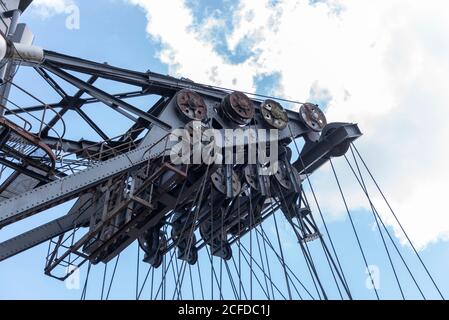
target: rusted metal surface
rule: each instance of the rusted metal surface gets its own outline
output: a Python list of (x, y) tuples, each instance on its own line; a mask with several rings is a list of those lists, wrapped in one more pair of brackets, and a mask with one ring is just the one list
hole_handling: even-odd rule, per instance
[(197, 93), (191, 90), (184, 89), (178, 92), (176, 96), (176, 100), (179, 111), (190, 120), (196, 120), (201, 121), (205, 119), (207, 115), (207, 108), (203, 98)]
[[(0, 125), (7, 129), (11, 130), (9, 135), (14, 134), (18, 136), (33, 145), (37, 148), (41, 150), (47, 155), (50, 162), (50, 172), (53, 173), (55, 168), (56, 159), (55, 155), (49, 146), (42, 142), (39, 137), (33, 134), (18, 126), (14, 123), (4, 117), (0, 117)], [(24, 159), (27, 155), (24, 155)]]
[(327, 124), (327, 121), (325, 115), (317, 105), (309, 103), (305, 103), (300, 109), (300, 115), (305, 124), (312, 130), (316, 132), (318, 132), (322, 131)]
[(254, 105), (251, 99), (243, 93), (239, 92), (235, 92), (223, 98), (222, 105), (222, 109), (225, 114), (232, 120), (241, 125), (245, 125), (249, 123), (253, 118), (255, 114), (255, 110)]
[(269, 99), (263, 102), (261, 106), (261, 112), (264, 120), (271, 126), (277, 129), (283, 129), (287, 126), (288, 122), (288, 117), (287, 113), (279, 103), (273, 100)]

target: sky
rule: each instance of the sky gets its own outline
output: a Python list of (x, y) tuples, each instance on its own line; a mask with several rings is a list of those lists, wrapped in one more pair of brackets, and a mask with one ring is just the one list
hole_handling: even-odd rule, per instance
[[(22, 18), (36, 34), (36, 44), (48, 49), (132, 69), (153, 71), (240, 90), (278, 96), (298, 101), (313, 101), (324, 109), (329, 122), (357, 122), (365, 135), (356, 143), (381, 184), (405, 229), (441, 284), (444, 292), (449, 293), (449, 280), (445, 275), (449, 262), (449, 219), (445, 204), (449, 175), (446, 165), (449, 157), (449, 128), (447, 124), (449, 117), (447, 79), (449, 72), (449, 4), (443, 0), (416, 1), (404, 0), (293, 1), (271, 0), (247, 1), (229, 0), (217, 1), (181, 0), (163, 1), (141, 0), (37, 0)], [(21, 280), (5, 277), (5, 272), (0, 273), (0, 282), (9, 283), (0, 292), (1, 298), (72, 298), (78, 294), (48, 283), (49, 279), (38, 276), (42, 272), (44, 245), (1, 264), (0, 269), (15, 273)], [(333, 182), (329, 178), (332, 172), (328, 165), (313, 177), (314, 188), (320, 192), (320, 203), (335, 233), (342, 235), (342, 243), (349, 241), (346, 212)], [(348, 205), (356, 215), (375, 263), (381, 256), (374, 249), (375, 231), (369, 215), (369, 205), (342, 161), (336, 163), (346, 193), (351, 195)], [(394, 233), (404, 252), (413, 258), (403, 235), (379, 196), (373, 193), (373, 200), (380, 209), (379, 213)], [(75, 6), (80, 12), (80, 28), (70, 29), (66, 27), (66, 21)], [(388, 298), (397, 295), (392, 286), (386, 284), (382, 290)], [(360, 279), (364, 279), (363, 267), (349, 264), (348, 268), (359, 271)], [(360, 284), (359, 293), (364, 297), (373, 298)], [(27, 272), (18, 267), (24, 265), (34, 270)], [(297, 105), (284, 105), (294, 110)]]

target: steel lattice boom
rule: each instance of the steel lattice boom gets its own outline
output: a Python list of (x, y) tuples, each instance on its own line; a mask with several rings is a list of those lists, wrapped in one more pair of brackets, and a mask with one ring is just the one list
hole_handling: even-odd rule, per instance
[[(202, 84), (152, 72), (138, 72), (42, 49), (32, 44), (33, 36), (26, 26), (16, 21), (31, 1), (2, 1), (0, 12), (6, 22), (0, 29), (1, 84), (0, 89), (0, 163), (2, 167), (0, 185), (0, 229), (73, 200), (72, 208), (61, 217), (0, 243), (0, 262), (49, 240), (49, 253), (46, 259), (45, 274), (63, 280), (68, 278), (74, 270), (67, 272), (67, 266), (79, 267), (87, 262), (91, 265), (110, 262), (136, 241), (145, 254), (141, 259), (155, 269), (165, 268), (166, 259), (174, 252), (183, 265), (193, 266), (198, 263), (202, 251), (227, 263), (233, 259), (238, 246), (240, 260), (242, 239), (258, 235), (267, 244), (268, 239), (261, 226), (279, 210), (292, 228), (321, 297), (327, 296), (307, 244), (315, 240), (321, 242), (337, 285), (348, 298), (352, 297), (333, 245), (330, 250), (303, 190), (308, 180), (320, 167), (333, 159), (345, 156), (354, 141), (362, 135), (357, 125), (349, 123), (329, 123), (318, 105), (303, 103), (297, 111), (285, 109), (278, 98), (262, 99), (258, 96)], [(29, 68), (60, 100), (47, 103), (16, 82), (15, 78), (18, 68)], [(90, 105), (102, 105), (105, 114), (115, 114), (132, 123), (128, 130), (114, 137), (104, 125), (93, 119), (87, 110)], [(205, 163), (179, 149), (183, 162), (173, 161), (173, 151), (181, 145), (191, 150), (208, 150), (207, 156), (219, 154), (244, 161)], [(70, 113), (76, 114), (92, 131), (98, 139), (75, 139), (67, 133), (74, 124), (66, 120)], [(12, 90), (29, 96), (37, 103), (30, 106), (15, 101)], [(265, 174), (274, 160), (260, 161), (259, 154), (277, 154), (275, 171)], [(147, 99), (154, 102), (144, 109), (134, 104), (132, 99)], [(288, 266), (283, 265), (290, 297), (289, 278), (294, 283)], [(111, 92), (109, 87), (125, 86), (129, 91)], [(268, 257), (264, 263), (261, 253), (260, 264), (254, 261), (261, 270), (268, 266)], [(187, 136), (174, 136), (174, 132), (182, 128)], [(278, 259), (285, 260), (281, 251), (275, 253)], [(183, 279), (185, 270), (182, 265), (179, 279)], [(238, 133), (229, 139), (229, 131)], [(211, 138), (208, 134), (212, 129), (215, 135)], [(257, 161), (251, 162), (253, 151)], [(266, 295), (270, 296), (267, 284)]]

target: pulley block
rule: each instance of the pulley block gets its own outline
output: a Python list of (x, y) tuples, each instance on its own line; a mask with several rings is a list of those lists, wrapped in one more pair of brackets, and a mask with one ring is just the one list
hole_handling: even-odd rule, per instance
[[(214, 187), (220, 192), (224, 194), (228, 194), (227, 189), (227, 178), (225, 174), (225, 171), (223, 167), (219, 167), (211, 176), (211, 180)], [(235, 196), (240, 192), (241, 188), (241, 183), (239, 178), (237, 174), (232, 170), (231, 182), (232, 188), (232, 195)]]
[(327, 121), (325, 115), (317, 105), (310, 103), (306, 103), (300, 107), (300, 116), (303, 121), (307, 126), (307, 127), (313, 131), (318, 132), (322, 131), (327, 124)]
[(177, 93), (176, 98), (176, 102), (178, 109), (182, 115), (191, 120), (202, 121), (207, 117), (207, 107), (203, 98), (199, 94), (194, 91), (186, 89), (183, 89)]
[(250, 98), (243, 93), (239, 92), (235, 92), (228, 95), (223, 99), (221, 106), (222, 110), (227, 117), (231, 120), (235, 122), (240, 125), (247, 125), (253, 118), (255, 114), (255, 109), (253, 103)]
[(163, 256), (162, 254), (163, 250), (165, 250), (167, 246), (167, 239), (165, 234), (163, 231), (156, 228), (152, 228), (145, 232), (143, 236), (139, 237), (139, 244), (142, 249), (145, 253), (145, 256), (143, 260), (151, 265), (155, 268), (157, 268), (161, 265)]
[(261, 106), (261, 113), (263, 118), (268, 125), (277, 129), (283, 129), (287, 127), (288, 121), (288, 117), (287, 113), (281, 105), (277, 102), (273, 100), (269, 99), (263, 102)]
[(287, 190), (289, 190), (293, 188), (290, 178), (286, 162), (282, 160), (278, 162), (278, 169), (274, 175), (274, 179), (278, 182), (281, 187)]

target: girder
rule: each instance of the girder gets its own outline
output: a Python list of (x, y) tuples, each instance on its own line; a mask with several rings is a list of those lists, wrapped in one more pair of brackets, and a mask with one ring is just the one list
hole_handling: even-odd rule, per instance
[(67, 214), (62, 217), (37, 227), (31, 230), (4, 242), (0, 243), (0, 261), (4, 260), (26, 250), (38, 245), (78, 227), (84, 226), (89, 223), (90, 219), (94, 212), (95, 207), (91, 205), (92, 199), (92, 194), (90, 193), (81, 196)]
[[(20, 47), (16, 50), (25, 50), (25, 64), (35, 69), (42, 80), (62, 98), (60, 102), (6, 110), (5, 116), (22, 115), (59, 108), (59, 112), (47, 123), (41, 123), (39, 141), (55, 151), (70, 152), (72, 156), (65, 161), (79, 162), (77, 172), (70, 167), (56, 166), (54, 181), (42, 181), (33, 176), (38, 183), (30, 186), (29, 190), (0, 202), (0, 228), (75, 198), (80, 198), (67, 215), (0, 244), (0, 259), (6, 258), (51, 238), (60, 236), (47, 262), (46, 273), (54, 277), (54, 269), (72, 254), (78, 255), (83, 263), (88, 260), (94, 263), (110, 261), (137, 239), (146, 248), (146, 260), (155, 265), (160, 262), (160, 256), (176, 246), (179, 258), (193, 264), (197, 259), (196, 251), (210, 245), (212, 254), (228, 260), (232, 255), (231, 244), (249, 232), (272, 214), (275, 208), (285, 208), (279, 192), (296, 199), (301, 192), (301, 179), (311, 174), (332, 157), (344, 154), (350, 143), (362, 134), (356, 125), (343, 123), (326, 125), (326, 119), (317, 106), (309, 104), (299, 112), (283, 109), (279, 103), (271, 99), (263, 101), (249, 97), (245, 94), (151, 72), (137, 72), (37, 48)], [(245, 165), (214, 164), (209, 168), (202, 164), (183, 168), (170, 163), (169, 154), (175, 142), (168, 139), (172, 129), (188, 128), (191, 120), (200, 120), (205, 129), (214, 129), (224, 138), (228, 129), (238, 130), (240, 135), (251, 136), (254, 129), (277, 130), (275, 136), (257, 137), (255, 141), (243, 140), (234, 145), (248, 155), (251, 145), (265, 142), (278, 143), (284, 164), (273, 177), (262, 177), (256, 168), (250, 189), (234, 188), (245, 174)], [(106, 105), (134, 122), (130, 129), (113, 139), (83, 110), (83, 106), (99, 102)], [(74, 141), (65, 137), (53, 137), (49, 134), (70, 109), (79, 114), (82, 120), (98, 134), (102, 141)], [(198, 240), (173, 224), (172, 238), (160, 239), (160, 229), (170, 217), (177, 217), (178, 221), (191, 221), (193, 225), (188, 230), (199, 230), (203, 238)], [(95, 84), (99, 78), (137, 87), (135, 91), (113, 94)], [(62, 247), (63, 233), (72, 231), (84, 226), (86, 233), (72, 246), (61, 255), (55, 253)], [(157, 95), (161, 98), (145, 111), (124, 100), (147, 95)], [(291, 165), (288, 144), (300, 137), (305, 141), (299, 160)], [(103, 200), (84, 212), (75, 225), (73, 218), (85, 198)], [(312, 239), (315, 235), (313, 222), (304, 214), (303, 238)], [(59, 83), (59, 78), (79, 90), (71, 97)], [(163, 249), (145, 245), (153, 241), (169, 241)], [(221, 170), (223, 182), (214, 183), (216, 170)], [(75, 72), (90, 76), (89, 81), (82, 80), (70, 72)], [(191, 213), (187, 208), (192, 201), (198, 201)], [(215, 231), (215, 223), (221, 219), (224, 225)], [(8, 59), (17, 60), (21, 55), (13, 54)], [(226, 147), (226, 142), (221, 140), (220, 148)], [(146, 136), (138, 139), (146, 129)], [(64, 162), (64, 157), (58, 157), (58, 161)], [(220, 218), (220, 211), (227, 217)], [(184, 206), (178, 213), (178, 205)], [(21, 173), (31, 175), (23, 169)], [(234, 202), (238, 197), (239, 205)]]
[[(397, 260), (390, 255), (387, 235), (423, 298), (427, 299), (420, 287), (421, 277), (415, 277), (401, 253), (396, 240), (372, 202), (368, 185), (375, 186), (417, 257), (440, 297), (444, 297), (354, 143), (362, 134), (357, 124), (329, 122), (319, 105), (233, 90), (148, 71), (135, 71), (47, 50), (33, 45), (34, 35), (19, 19), (32, 0), (0, 0), (0, 226), (13, 229), (12, 224), (55, 207), (73, 200), (73, 204), (66, 214), (0, 243), (0, 262), (48, 241), (44, 273), (62, 281), (88, 263), (81, 299), (85, 299), (91, 267), (100, 263), (104, 264), (101, 300), (104, 296), (106, 280), (111, 279), (105, 298), (108, 299), (121, 252), (137, 243), (136, 299), (139, 299), (151, 272), (151, 299), (188, 298), (207, 297), (224, 299), (232, 292), (236, 299), (253, 299), (253, 282), (259, 285), (256, 298), (278, 299), (331, 298), (338, 293), (341, 299), (353, 299), (339, 256), (310, 177), (324, 164), (329, 163), (365, 267), (376, 298), (380, 297), (376, 287), (377, 275), (369, 260), (374, 247), (365, 252), (357, 229), (344, 193), (332, 159), (345, 156), (350, 149), (352, 157), (344, 157), (367, 199), (402, 298), (406, 299), (402, 286), (394, 265)], [(204, 291), (200, 261), (211, 277)], [(140, 260), (150, 265), (142, 282)], [(297, 242), (299, 251), (283, 251), (283, 247)], [(191, 290), (182, 285), (187, 269)], [(355, 256), (348, 245), (345, 236), (345, 251), (350, 252), (351, 265)], [(31, 70), (23, 81), (21, 71), (24, 67)], [(292, 111), (284, 108), (284, 102), (296, 105)], [(322, 277), (326, 261), (329, 268), (327, 277)], [(59, 101), (46, 102), (48, 96), (55, 96)], [(276, 285), (281, 277), (285, 280), (285, 287)], [(210, 163), (207, 158), (212, 155), (219, 156)], [(106, 267), (115, 259), (113, 271)], [(284, 232), (285, 222), (293, 233)], [(39, 81), (44, 85), (37, 90), (34, 86)], [(298, 264), (291, 268), (289, 258)], [(42, 90), (50, 90), (54, 95), (48, 95)], [(230, 282), (225, 283), (226, 272)]]
[(26, 193), (4, 201), (0, 205), (0, 228), (34, 214), (38, 212), (74, 198), (91, 187), (102, 182), (108, 178), (131, 169), (160, 154), (164, 151), (164, 144), (160, 142), (168, 135), (162, 134), (155, 139), (153, 144), (145, 144), (136, 149), (111, 159), (95, 165), (82, 171), (47, 184), (32, 190)]

